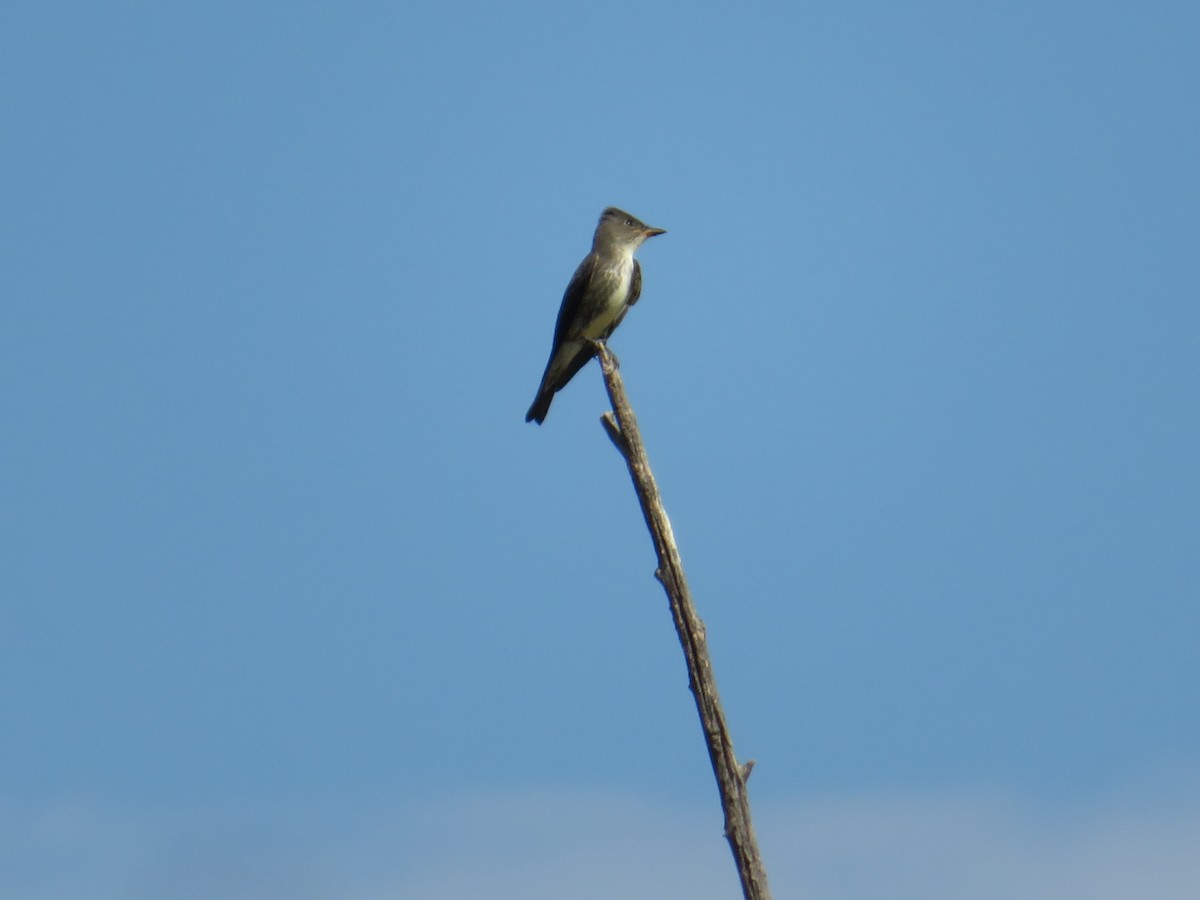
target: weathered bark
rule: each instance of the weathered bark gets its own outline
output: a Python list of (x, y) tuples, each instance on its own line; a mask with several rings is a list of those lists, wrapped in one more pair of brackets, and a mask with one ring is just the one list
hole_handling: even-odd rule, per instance
[(719, 696), (706, 641), (705, 627), (694, 609), (678, 549), (649, 464), (634, 414), (626, 395), (615, 357), (602, 342), (595, 345), (614, 412), (607, 413), (600, 419), (608, 435), (626, 462), (659, 559), (655, 576), (664, 587), (687, 664), (690, 687), (696, 703), (725, 816), (725, 834), (735, 858), (745, 900), (771, 900), (766, 875), (754, 833), (746, 783), (755, 761), (738, 765)]

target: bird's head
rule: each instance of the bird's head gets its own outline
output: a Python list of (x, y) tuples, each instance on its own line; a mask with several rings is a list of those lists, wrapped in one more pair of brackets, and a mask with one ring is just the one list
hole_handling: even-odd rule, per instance
[(650, 227), (635, 217), (615, 207), (608, 207), (601, 215), (594, 237), (594, 246), (613, 245), (635, 249), (650, 237), (666, 233), (664, 229)]

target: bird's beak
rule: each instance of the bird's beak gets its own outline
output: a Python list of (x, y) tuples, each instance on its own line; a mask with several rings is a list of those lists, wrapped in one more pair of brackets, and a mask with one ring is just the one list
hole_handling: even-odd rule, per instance
[(644, 236), (647, 238), (667, 233), (665, 229), (655, 228), (647, 228), (644, 233)]

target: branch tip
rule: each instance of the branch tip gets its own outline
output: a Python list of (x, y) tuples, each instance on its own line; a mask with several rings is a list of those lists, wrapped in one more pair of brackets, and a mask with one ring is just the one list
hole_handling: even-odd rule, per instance
[(616, 448), (624, 457), (628, 457), (628, 445), (619, 427), (612, 411), (607, 411), (600, 417), (600, 421), (607, 435)]

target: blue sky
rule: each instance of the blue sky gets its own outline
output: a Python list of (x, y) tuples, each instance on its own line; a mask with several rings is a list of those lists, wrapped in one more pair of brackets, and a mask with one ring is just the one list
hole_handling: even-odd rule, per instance
[(606, 407), (597, 367), (579, 373), (540, 429), (522, 421), (544, 365), (559, 300), (602, 208), (613, 203), (670, 232), (643, 248), (644, 297), (613, 339), (709, 635), (738, 753), (759, 761), (750, 788), (777, 897), (1192, 897), (1200, 880), (1200, 682), (1194, 653), (1200, 628), (1200, 252), (1200, 13), (1192, 3), (925, 3), (692, 5), (616, 4), (9, 4), (0, 15), (0, 242), (0, 722), (0, 894), (11, 898), (733, 896), (737, 887), (681, 659), (627, 475), (596, 421)]

